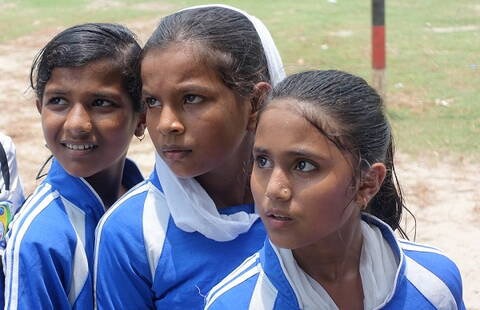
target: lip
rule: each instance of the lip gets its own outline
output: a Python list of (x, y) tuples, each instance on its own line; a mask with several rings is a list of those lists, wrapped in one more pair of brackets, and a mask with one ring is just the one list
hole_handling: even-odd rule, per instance
[(273, 229), (284, 229), (291, 225), (294, 221), (294, 219), (290, 216), (284, 212), (277, 210), (267, 210), (267, 212), (265, 212), (265, 215), (263, 220), (267, 226)]
[(162, 157), (168, 160), (175, 161), (180, 160), (184, 158), (189, 155), (192, 151), (193, 150), (184, 147), (172, 145), (173, 146), (165, 146), (161, 148), (161, 151)]
[(95, 144), (88, 142), (81, 143), (75, 142), (76, 143), (70, 142), (61, 142), (61, 145), (70, 151), (75, 152), (84, 153), (89, 152), (97, 148), (99, 146)]

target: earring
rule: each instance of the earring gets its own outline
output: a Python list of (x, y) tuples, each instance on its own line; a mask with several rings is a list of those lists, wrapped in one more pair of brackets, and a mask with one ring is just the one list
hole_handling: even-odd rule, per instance
[(143, 132), (142, 136), (136, 136), (139, 141), (142, 142), (145, 137), (145, 135)]

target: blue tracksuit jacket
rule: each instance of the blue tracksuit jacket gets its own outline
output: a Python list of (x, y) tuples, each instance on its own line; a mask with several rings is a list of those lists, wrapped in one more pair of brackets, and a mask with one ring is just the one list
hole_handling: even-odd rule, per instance
[[(391, 247), (399, 262), (394, 290), (392, 296), (379, 309), (389, 309), (393, 310), (406, 309), (425, 310), (429, 309), (448, 310), (465, 309), (462, 298), (462, 287), (460, 274), (456, 265), (448, 258), (436, 249), (403, 240), (397, 240), (389, 226), (373, 216), (364, 215), (363, 220), (377, 226)], [(263, 248), (258, 252), (243, 262), (238, 268), (212, 289), (208, 295), (206, 309), (211, 310), (241, 310), (245, 309), (256, 310), (296, 310), (300, 308), (295, 291), (286, 276), (278, 257), (268, 238)]]
[[(26, 202), (12, 224), (8, 234), (7, 247), (4, 257), (5, 283), (5, 309), (93, 309), (93, 260), (95, 227), (106, 210), (100, 198), (90, 185), (82, 178), (70, 176), (54, 158), (47, 176)], [(122, 182), (128, 189), (143, 180), (141, 173), (133, 162), (126, 160)]]
[[(135, 187), (112, 207), (99, 224), (97, 231), (95, 263), (95, 295), (98, 309), (203, 309), (207, 292), (242, 261), (260, 249), (266, 236), (264, 227), (259, 218), (252, 226), (249, 231), (228, 242), (220, 242), (209, 239), (197, 232), (186, 232), (178, 228), (171, 217), (156, 172), (153, 172), (149, 179)], [(231, 214), (241, 211), (254, 212), (253, 204), (221, 208), (220, 213)]]

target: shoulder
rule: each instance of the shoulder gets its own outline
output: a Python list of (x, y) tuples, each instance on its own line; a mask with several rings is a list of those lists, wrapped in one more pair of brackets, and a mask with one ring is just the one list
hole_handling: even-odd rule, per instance
[(120, 224), (123, 226), (118, 228), (118, 230), (122, 230), (126, 228), (122, 225), (132, 225), (132, 219), (141, 218), (142, 216), (146, 199), (149, 193), (151, 184), (147, 181), (144, 181), (139, 183), (128, 191), (114, 204), (110, 207), (102, 217), (98, 224), (97, 231), (106, 231), (117, 230), (115, 226)]
[[(97, 238), (103, 238), (106, 236), (118, 238), (122, 238), (134, 234), (134, 235), (143, 234), (144, 226), (156, 220), (159, 216), (161, 221), (168, 221), (169, 215), (168, 209), (164, 202), (161, 191), (147, 179), (133, 187), (114, 204), (107, 211), (100, 221), (97, 228)], [(158, 211), (158, 209), (167, 210), (163, 213)]]
[(122, 184), (127, 187), (126, 188), (130, 190), (132, 188), (137, 184), (143, 181), (144, 179), (143, 175), (138, 167), (135, 162), (128, 158), (126, 158), (124, 166), (124, 171), (123, 175)]
[(441, 302), (454, 299), (457, 305), (463, 304), (462, 299), (462, 283), (460, 271), (454, 261), (451, 259), (439, 249), (429, 246), (404, 240), (399, 240), (400, 247), (405, 254), (406, 260), (406, 278), (425, 295), (432, 295), (436, 292), (437, 297), (431, 297), (437, 299), (440, 294), (444, 300)]
[(408, 257), (424, 267), (434, 273), (439, 277), (443, 279), (448, 279), (453, 275), (460, 274), (459, 270), (456, 264), (443, 252), (439, 249), (430, 246), (412, 242), (404, 240), (399, 240), (400, 247), (407, 257)]
[[(269, 284), (268, 278), (265, 277), (260, 262), (259, 254), (258, 252), (248, 258), (238, 267), (220, 282), (211, 289), (207, 297), (205, 309), (247, 309), (258, 281), (259, 282), (266, 282), (262, 284)], [(266, 285), (268, 288), (274, 290), (273, 286)]]
[(71, 245), (67, 240), (75, 239), (76, 235), (68, 216), (68, 210), (66, 210), (62, 197), (47, 184), (43, 183), (27, 201), (15, 218), (11, 225), (8, 234), (7, 251), (28, 251), (46, 249), (55, 249), (64, 250)]
[(11, 138), (8, 136), (1, 133), (0, 134), (0, 143), (2, 146), (7, 156), (8, 157), (13, 156), (15, 153), (15, 147)]

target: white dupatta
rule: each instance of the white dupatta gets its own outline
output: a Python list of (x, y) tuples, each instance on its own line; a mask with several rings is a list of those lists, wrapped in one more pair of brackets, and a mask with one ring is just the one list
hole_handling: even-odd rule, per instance
[[(202, 234), (208, 238), (217, 241), (229, 241), (234, 239), (239, 235), (248, 231), (253, 223), (258, 219), (258, 215), (244, 212), (239, 212), (228, 215), (220, 214), (213, 201), (197, 181), (193, 178), (178, 178), (169, 168), (157, 153), (156, 158), (155, 169), (163, 189), (170, 213), (177, 227), (187, 232), (192, 232), (196, 231)], [(285, 77), (285, 74), (281, 58), (272, 38), (267, 28), (259, 19), (233, 7), (222, 5), (202, 5), (188, 8), (182, 10), (210, 7), (222, 7), (236, 11), (247, 17), (253, 24), (261, 40), (266, 57), (271, 80), (274, 86)]]

